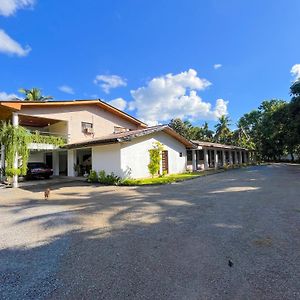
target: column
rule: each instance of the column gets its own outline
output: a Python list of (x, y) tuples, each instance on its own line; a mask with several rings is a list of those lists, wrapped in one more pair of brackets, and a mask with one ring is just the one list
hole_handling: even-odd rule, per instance
[[(12, 116), (12, 124), (14, 127), (18, 127), (19, 123), (19, 118), (18, 114), (14, 112)], [(17, 188), (18, 186), (18, 175), (14, 175), (13, 178), (13, 182), (12, 184), (13, 188)], [(14, 169), (18, 169), (18, 153), (16, 153), (14, 161), (13, 166)]]
[(229, 164), (232, 165), (233, 165), (233, 161), (232, 152), (233, 151), (229, 150)]
[(226, 166), (227, 164), (226, 159), (225, 150), (222, 150), (222, 158), (223, 166)]
[(58, 176), (59, 176), (59, 152), (57, 151), (52, 151), (52, 157), (53, 171), (53, 175)]
[(243, 162), (242, 156), (243, 154), (241, 150), (240, 151), (240, 157), (239, 161), (240, 159), (240, 164), (244, 163)]
[(67, 153), (67, 171), (68, 169), (67, 175), (72, 177), (75, 176), (74, 167), (75, 162), (76, 150), (68, 150)]
[(4, 145), (1, 145), (1, 153), (0, 168), (0, 180), (2, 181), (4, 176), (5, 160), (5, 154)]
[(203, 150), (204, 154), (204, 169), (208, 169), (209, 168), (208, 159), (208, 150), (204, 148)]
[(15, 113), (15, 111), (12, 115), (12, 125), (16, 127), (19, 125), (19, 117), (18, 113)]
[(247, 164), (248, 163), (247, 158), (247, 153), (248, 152), (244, 151), (244, 163)]
[(216, 148), (214, 151), (214, 168), (217, 169), (218, 167), (218, 156)]
[(193, 171), (196, 171), (197, 169), (196, 155), (196, 151), (194, 148), (192, 151), (192, 165)]
[(238, 165), (239, 163), (238, 155), (238, 151), (235, 151), (235, 164)]

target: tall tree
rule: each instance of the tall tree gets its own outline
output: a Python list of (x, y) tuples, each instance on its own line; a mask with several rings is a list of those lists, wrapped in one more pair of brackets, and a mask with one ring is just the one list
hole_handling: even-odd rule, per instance
[(231, 138), (232, 136), (231, 132), (229, 128), (230, 124), (230, 120), (228, 116), (223, 115), (219, 118), (219, 122), (215, 125), (216, 132), (214, 137), (216, 142), (222, 143), (226, 144), (231, 142)]
[(19, 92), (25, 95), (24, 101), (44, 101), (49, 100), (54, 98), (51, 96), (43, 96), (40, 89), (36, 88), (28, 89), (21, 88), (20, 90), (19, 88)]

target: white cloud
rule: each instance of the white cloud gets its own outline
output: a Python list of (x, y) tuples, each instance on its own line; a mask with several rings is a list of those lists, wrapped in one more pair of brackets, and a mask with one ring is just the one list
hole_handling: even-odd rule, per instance
[(120, 110), (125, 110), (125, 109), (127, 106), (127, 102), (122, 98), (117, 98), (115, 99), (114, 99), (108, 102), (111, 105), (115, 107)]
[(192, 69), (178, 74), (167, 74), (160, 77), (154, 78), (145, 86), (132, 91), (131, 94), (134, 100), (128, 106), (129, 110), (136, 110), (137, 117), (150, 125), (156, 124), (159, 122), (167, 122), (173, 118), (179, 118), (192, 120), (214, 120), (227, 113), (227, 106), (228, 102), (222, 99), (218, 99), (214, 108), (211, 104), (203, 101), (197, 92), (205, 89), (211, 84), (208, 80), (198, 77), (196, 71)]
[(14, 14), (17, 10), (26, 8), (34, 6), (35, 0), (0, 0), (0, 15), (6, 16), (6, 17)]
[(300, 79), (300, 64), (297, 64), (293, 65), (293, 66), (290, 71), (293, 76), (294, 76), (294, 80), (296, 81), (296, 80)]
[(63, 92), (69, 94), (74, 95), (72, 94), (76, 94), (75, 93), (72, 87), (71, 87), (67, 85), (61, 85), (63, 86), (59, 86), (58, 89)]
[(17, 42), (7, 35), (4, 30), (0, 29), (0, 52), (7, 54), (21, 56), (25, 56), (30, 52), (31, 48), (28, 46), (23, 47)]
[(222, 67), (222, 64), (215, 64), (213, 65), (214, 69), (218, 69)]
[(0, 92), (0, 101), (7, 101), (11, 100), (18, 99), (18, 96), (15, 94), (9, 94), (5, 92)]
[(124, 79), (117, 75), (97, 75), (94, 81), (95, 84), (100, 86), (104, 92), (108, 94), (109, 93), (111, 89), (127, 85), (126, 79)]

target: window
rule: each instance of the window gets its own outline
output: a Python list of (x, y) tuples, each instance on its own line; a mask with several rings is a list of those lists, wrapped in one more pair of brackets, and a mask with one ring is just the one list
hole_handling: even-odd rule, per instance
[(181, 151), (179, 154), (179, 157), (183, 157), (183, 153)]
[(85, 122), (83, 122), (81, 123), (82, 131), (83, 132), (87, 134), (92, 134), (93, 132), (93, 124), (91, 123)]

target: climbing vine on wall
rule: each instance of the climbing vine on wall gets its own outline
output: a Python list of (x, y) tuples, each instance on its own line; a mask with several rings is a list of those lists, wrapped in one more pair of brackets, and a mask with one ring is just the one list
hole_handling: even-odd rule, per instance
[(34, 143), (49, 144), (60, 147), (65, 145), (66, 143), (66, 139), (63, 138), (58, 136), (45, 135), (41, 135), (37, 130), (35, 133), (30, 134), (30, 143)]
[[(26, 175), (27, 169), (27, 164), (29, 155), (28, 144), (30, 141), (30, 135), (27, 130), (20, 126), (16, 127), (10, 124), (2, 123), (0, 130), (0, 140), (2, 145), (4, 145), (5, 149), (6, 173), (7, 176), (20, 175)], [(21, 165), (16, 168), (14, 166), (14, 161), (17, 154), (22, 160)]]
[(153, 148), (149, 150), (150, 162), (148, 165), (148, 169), (150, 173), (152, 176), (153, 177), (158, 174), (159, 174), (160, 168), (161, 158), (161, 154), (163, 150), (164, 149), (162, 144), (158, 142), (157, 142), (153, 144)]
[[(5, 159), (6, 165), (5, 172), (7, 176), (20, 175), (26, 175), (27, 171), (27, 166), (29, 154), (28, 144), (32, 143), (36, 143), (51, 144), (59, 147), (65, 145), (65, 141), (62, 137), (40, 135), (38, 131), (32, 134), (22, 126), (15, 127), (9, 123), (2, 123), (0, 126), (0, 144), (4, 145), (5, 149)], [(17, 168), (14, 167), (14, 161), (17, 154), (20, 159), (21, 157), (21, 162)]]

